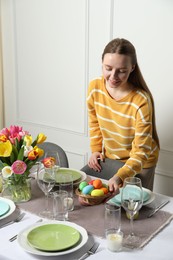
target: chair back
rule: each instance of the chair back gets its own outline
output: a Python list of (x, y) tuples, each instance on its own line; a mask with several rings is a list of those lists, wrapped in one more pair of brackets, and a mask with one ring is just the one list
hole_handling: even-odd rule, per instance
[[(59, 155), (60, 161), (60, 167), (69, 168), (69, 164), (67, 156), (64, 150), (58, 145), (54, 143), (49, 142), (45, 142), (43, 143), (38, 145), (38, 147), (44, 150), (44, 152), (47, 152), (52, 150), (53, 151), (57, 151)], [(43, 155), (39, 160), (41, 161), (44, 157)]]

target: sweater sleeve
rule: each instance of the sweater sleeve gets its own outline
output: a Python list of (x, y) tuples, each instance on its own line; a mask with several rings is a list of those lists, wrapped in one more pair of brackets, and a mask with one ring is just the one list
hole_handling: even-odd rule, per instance
[(89, 86), (88, 91), (87, 103), (88, 111), (89, 126), (90, 140), (90, 146), (92, 153), (95, 152), (102, 152), (102, 135), (100, 130), (99, 123), (97, 118), (97, 114), (95, 104), (95, 93), (97, 93), (95, 87), (94, 81), (92, 81)]
[[(119, 169), (116, 175), (122, 179), (122, 181), (127, 177), (135, 176), (136, 174), (141, 172), (142, 169), (144, 164), (148, 159), (150, 155), (153, 151), (152, 150), (152, 141), (153, 143), (152, 136), (152, 106), (149, 98), (148, 97), (147, 101), (142, 104), (139, 108), (136, 113), (136, 126), (135, 135), (134, 139), (132, 143), (132, 148), (130, 152), (130, 156), (123, 167)], [(157, 144), (156, 147), (157, 149)]]

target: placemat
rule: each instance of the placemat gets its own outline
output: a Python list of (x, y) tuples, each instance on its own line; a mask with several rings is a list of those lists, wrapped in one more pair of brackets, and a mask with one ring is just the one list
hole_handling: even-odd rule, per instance
[(20, 208), (18, 207), (17, 206), (13, 213), (5, 218), (1, 219), (0, 222), (0, 229), (1, 227), (2, 226), (7, 223), (14, 220), (19, 216), (21, 212), (20, 213)]
[[(154, 215), (150, 218), (147, 218), (150, 209), (147, 207), (143, 207), (140, 211), (139, 218), (134, 221), (134, 232), (140, 235), (140, 243), (135, 245), (136, 248), (142, 248), (157, 234), (170, 223), (173, 218), (173, 214), (162, 210), (159, 211)], [(75, 195), (75, 206), (73, 211), (69, 212), (69, 221), (73, 222), (85, 228), (89, 232), (95, 235), (100, 237), (104, 237), (104, 204), (97, 205), (93, 206), (82, 206), (78, 201), (78, 199)], [(45, 203), (45, 198), (43, 192), (40, 190), (35, 181), (32, 181), (32, 199), (28, 202), (19, 204), (21, 208), (32, 213), (37, 214), (44, 209)], [(122, 211), (121, 226), (123, 232), (126, 237), (130, 232), (130, 222), (127, 218), (123, 209)]]
[[(134, 220), (134, 233), (140, 236), (140, 242), (134, 245), (135, 248), (142, 248), (158, 233), (167, 225), (170, 223), (173, 218), (173, 214), (161, 210), (152, 217), (148, 218), (148, 208), (142, 208), (139, 213), (139, 216), (137, 220)], [(70, 213), (69, 217), (71, 221), (76, 223), (82, 226), (87, 230), (93, 234), (101, 237), (105, 237), (104, 230), (104, 203), (99, 205), (91, 206), (85, 207), (87, 206), (78, 206), (78, 209)], [(130, 220), (126, 216), (125, 212), (122, 208), (121, 221), (121, 229), (124, 233), (125, 238), (130, 232)]]

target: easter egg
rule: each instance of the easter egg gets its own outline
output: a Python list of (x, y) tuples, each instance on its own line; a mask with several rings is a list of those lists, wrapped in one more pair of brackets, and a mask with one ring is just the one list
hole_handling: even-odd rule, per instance
[(108, 192), (108, 188), (104, 187), (99, 188), (102, 190), (103, 190), (104, 194), (107, 194)]
[(84, 187), (88, 185), (89, 184), (85, 181), (84, 181), (80, 183), (79, 186), (79, 190), (81, 190), (82, 191)]
[(95, 189), (100, 189), (102, 186), (102, 181), (100, 179), (96, 179), (93, 181), (93, 185)]
[(103, 190), (99, 189), (95, 189), (91, 192), (91, 196), (103, 196), (104, 194)]
[(92, 185), (89, 185), (85, 186), (82, 190), (82, 194), (88, 195), (86, 194), (91, 194), (92, 190), (94, 190), (94, 186)]
[(104, 187), (108, 189), (108, 185), (104, 183), (103, 182), (102, 187)]
[(88, 182), (88, 184), (93, 185), (94, 180), (92, 180)]

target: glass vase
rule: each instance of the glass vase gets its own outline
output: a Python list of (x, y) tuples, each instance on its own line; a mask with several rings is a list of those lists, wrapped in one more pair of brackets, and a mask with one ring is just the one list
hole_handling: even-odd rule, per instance
[(4, 181), (3, 185), (2, 196), (6, 198), (10, 199), (14, 202), (17, 203), (26, 202), (30, 200), (31, 198), (31, 180), (30, 178), (26, 179), (27, 178), (21, 178), (20, 181), (16, 182), (13, 180), (8, 180), (8, 179)]

